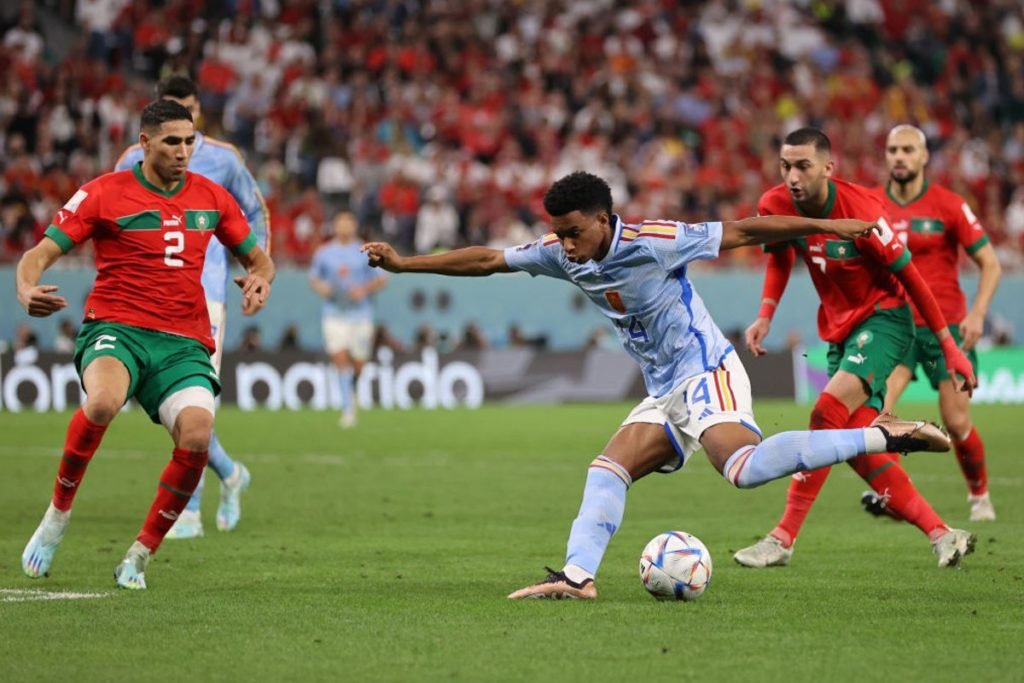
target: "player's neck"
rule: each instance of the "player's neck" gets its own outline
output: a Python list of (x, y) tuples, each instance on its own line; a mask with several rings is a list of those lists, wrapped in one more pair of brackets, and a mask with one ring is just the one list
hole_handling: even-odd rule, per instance
[(890, 197), (899, 203), (904, 204), (908, 203), (918, 197), (922, 192), (926, 182), (923, 174), (918, 174), (914, 179), (904, 183), (900, 183), (894, 179), (890, 179), (887, 185), (887, 191)]

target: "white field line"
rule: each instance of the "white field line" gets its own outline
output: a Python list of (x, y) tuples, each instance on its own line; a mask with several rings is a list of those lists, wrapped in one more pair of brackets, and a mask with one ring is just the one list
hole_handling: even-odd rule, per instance
[(66, 591), (47, 591), (36, 589), (10, 589), (0, 588), (0, 603), (9, 602), (19, 602), (65, 600), (72, 600), (95, 599), (108, 597), (112, 594), (107, 592), (99, 593), (93, 593)]

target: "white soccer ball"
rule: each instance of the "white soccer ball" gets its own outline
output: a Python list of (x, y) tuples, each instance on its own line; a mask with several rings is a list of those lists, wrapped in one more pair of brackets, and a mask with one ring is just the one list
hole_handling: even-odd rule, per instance
[(639, 564), (639, 574), (646, 590), (657, 599), (691, 601), (698, 599), (705, 591), (712, 578), (712, 559), (707, 547), (696, 537), (684, 531), (668, 531), (653, 538), (643, 550)]

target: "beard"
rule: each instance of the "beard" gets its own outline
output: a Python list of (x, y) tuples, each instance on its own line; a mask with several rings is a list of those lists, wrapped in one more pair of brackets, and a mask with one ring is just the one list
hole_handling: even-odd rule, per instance
[(901, 176), (897, 175), (895, 171), (890, 174), (891, 180), (902, 186), (904, 186), (916, 180), (919, 175), (918, 171), (907, 170), (902, 172)]

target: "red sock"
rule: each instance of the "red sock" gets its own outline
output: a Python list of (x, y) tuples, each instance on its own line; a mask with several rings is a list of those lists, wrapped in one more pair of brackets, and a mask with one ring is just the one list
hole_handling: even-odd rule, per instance
[(72, 417), (67, 429), (65, 444), (54, 487), (52, 503), (58, 510), (65, 511), (70, 510), (75, 495), (89, 463), (99, 445), (108, 426), (95, 424), (88, 419), (80, 407)]
[(172, 458), (162, 473), (156, 495), (137, 540), (155, 553), (166, 534), (172, 526), (194, 492), (208, 459), (208, 451), (198, 452), (177, 448), (173, 452)]
[[(901, 465), (897, 454), (883, 453), (862, 455), (848, 461), (849, 465), (881, 496), (886, 497), (888, 508), (901, 518), (915, 525), (933, 540), (935, 536), (945, 532), (948, 528), (927, 501), (918, 491)], [(851, 417), (846, 426), (851, 428), (867, 426), (877, 415), (879, 411), (862, 405)]]
[[(791, 480), (787, 495), (787, 504), (783, 515), (777, 526), (770, 534), (782, 540), (784, 546), (790, 546), (795, 540), (815, 500), (830, 472), (830, 467), (809, 471), (796, 473)], [(849, 418), (849, 411), (839, 399), (828, 393), (822, 393), (815, 405), (810, 418), (810, 426), (811, 430), (834, 428), (843, 428)]]
[(954, 446), (959, 464), (972, 495), (982, 495), (988, 491), (987, 474), (985, 460), (984, 445), (976, 429), (972, 427), (971, 431), (962, 441), (954, 439)]

